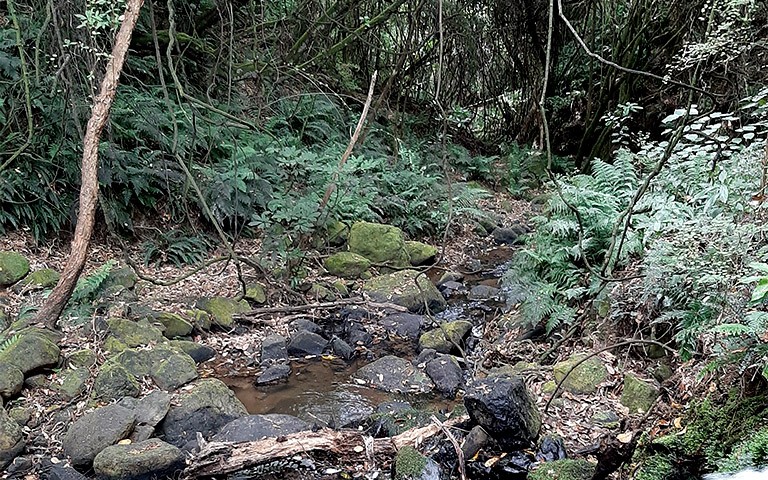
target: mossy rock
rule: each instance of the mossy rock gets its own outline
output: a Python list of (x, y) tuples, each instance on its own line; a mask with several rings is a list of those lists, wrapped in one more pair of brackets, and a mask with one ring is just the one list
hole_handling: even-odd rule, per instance
[(193, 325), (178, 314), (167, 312), (156, 313), (154, 318), (156, 322), (161, 324), (163, 327), (163, 335), (167, 338), (185, 337), (191, 334), (193, 330)]
[(410, 446), (403, 446), (396, 454), (394, 465), (394, 480), (431, 480), (440, 478), (439, 471), (439, 467), (435, 461), (426, 457)]
[(207, 312), (203, 310), (195, 309), (186, 312), (188, 316), (192, 321), (195, 326), (199, 329), (205, 331), (209, 330), (212, 326), (212, 322), (211, 315)]
[(528, 477), (529, 480), (590, 480), (595, 472), (595, 465), (585, 460), (580, 460), (564, 459), (551, 462), (547, 462), (540, 464), (536, 470), (529, 472)]
[(150, 323), (147, 319), (143, 319), (136, 322), (120, 318), (114, 318), (107, 321), (109, 331), (111, 335), (122, 343), (129, 347), (147, 346), (146, 345), (163, 342), (165, 339), (162, 332)]
[(112, 364), (118, 364), (136, 378), (140, 378), (149, 375), (152, 365), (152, 361), (149, 350), (141, 350), (126, 348), (109, 360), (105, 365)]
[(429, 425), (432, 422), (431, 417), (436, 414), (432, 412), (424, 410), (420, 410), (408, 407), (403, 409), (390, 412), (381, 412), (375, 413), (369, 417), (371, 428), (377, 435), (381, 435), (389, 437), (398, 435), (412, 429)]
[(341, 280), (337, 280), (332, 283), (332, 286), (337, 293), (342, 297), (347, 297), (349, 294), (349, 289), (346, 284), (342, 281)]
[(336, 246), (343, 245), (349, 239), (350, 227), (342, 222), (337, 220), (331, 220), (326, 227), (326, 238), (329, 245)]
[(768, 427), (765, 427), (755, 433), (738, 444), (734, 446), (730, 454), (724, 459), (717, 462), (718, 466), (718, 472), (732, 472), (746, 468), (761, 467), (768, 464)]
[(9, 327), (11, 322), (9, 317), (2, 307), (1, 305), (0, 307), (0, 332), (1, 332)]
[(0, 364), (15, 365), (24, 375), (38, 368), (53, 366), (58, 363), (60, 351), (57, 345), (51, 341), (52, 336), (45, 329), (33, 328), (27, 328), (10, 337), (8, 345), (4, 350), (0, 351)]
[(641, 461), (639, 468), (638, 468), (634, 477), (637, 480), (671, 480), (676, 471), (671, 459), (667, 455), (657, 454), (658, 455), (653, 455)]
[(244, 297), (247, 301), (252, 302), (258, 304), (265, 304), (267, 300), (266, 292), (263, 287), (259, 284), (255, 283), (251, 283), (246, 286), (246, 291)]
[(409, 257), (411, 265), (416, 266), (427, 264), (435, 259), (438, 253), (438, 249), (436, 247), (421, 242), (413, 241), (405, 241), (404, 245)]
[(109, 273), (101, 288), (103, 290), (111, 289), (112, 287), (119, 286), (126, 290), (130, 290), (134, 288), (138, 280), (136, 273), (129, 266), (116, 269), (112, 269)]
[(20, 281), (13, 286), (13, 290), (18, 293), (26, 289), (39, 289), (50, 288), (56, 285), (60, 278), (60, 274), (55, 270), (48, 268), (31, 272)]
[(420, 349), (433, 349), (441, 353), (449, 353), (454, 350), (456, 345), (461, 346), (464, 339), (471, 330), (472, 324), (467, 321), (456, 321), (444, 323), (440, 327), (430, 330), (421, 335), (419, 339), (419, 345)]
[(24, 435), (21, 427), (17, 422), (8, 415), (4, 409), (0, 408), (0, 472), (4, 471), (4, 469), (15, 457), (21, 453), (25, 445)]
[(350, 251), (366, 258), (375, 264), (397, 267), (405, 267), (411, 264), (405, 246), (405, 240), (402, 230), (394, 226), (367, 222), (357, 222), (351, 226), (348, 242)]
[(107, 361), (101, 368), (95, 379), (91, 396), (95, 400), (106, 401), (117, 400), (123, 397), (138, 397), (142, 388), (135, 377), (125, 368), (119, 363), (112, 361)]
[(71, 400), (80, 394), (84, 389), (86, 383), (90, 377), (90, 372), (88, 368), (81, 367), (79, 368), (62, 370), (51, 383), (51, 388), (59, 393), (64, 400)]
[(352, 252), (339, 252), (329, 257), (324, 260), (324, 266), (330, 274), (344, 278), (351, 279), (355, 279), (370, 268), (371, 263), (367, 258)]
[(24, 375), (21, 370), (15, 366), (10, 364), (0, 363), (0, 397), (7, 398), (13, 397), (21, 391), (24, 383)]
[(97, 361), (96, 353), (89, 349), (82, 349), (77, 351), (76, 351), (69, 355), (66, 360), (66, 366), (73, 368), (81, 368), (79, 367), (89, 368), (95, 365)]
[(246, 312), (250, 310), (250, 305), (244, 300), (237, 301), (233, 299), (222, 297), (212, 297), (210, 298), (200, 299), (196, 306), (210, 314), (213, 323), (228, 330), (234, 326), (234, 315)]
[(30, 272), (30, 265), (29, 260), (18, 252), (8, 251), (0, 252), (0, 286), (10, 286), (22, 279)]
[(170, 346), (163, 345), (155, 348), (149, 352), (149, 375), (158, 387), (165, 390), (173, 390), (197, 378), (196, 363), (191, 357), (180, 349)]
[[(593, 356), (586, 360), (572, 371), (571, 368), (587, 356), (584, 354), (578, 354), (554, 365), (554, 375), (557, 382), (562, 382), (562, 388), (574, 394), (593, 394), (597, 389), (597, 385), (603, 382), (607, 379), (608, 373), (607, 369), (603, 363), (599, 358)], [(571, 371), (567, 378), (564, 376)]]
[(416, 313), (423, 313), (426, 305), (431, 312), (441, 312), (447, 305), (442, 295), (427, 277), (413, 270), (400, 271), (372, 278), (365, 283), (364, 290), (375, 302), (389, 302), (406, 307), (410, 311)]
[(624, 406), (628, 407), (631, 414), (638, 413), (645, 413), (651, 408), (659, 395), (658, 389), (653, 385), (642, 380), (629, 373), (624, 376), (624, 387), (620, 401)]
[(317, 283), (313, 283), (310, 288), (307, 292), (307, 296), (311, 299), (315, 301), (331, 301), (336, 299), (336, 295), (333, 291), (321, 284)]

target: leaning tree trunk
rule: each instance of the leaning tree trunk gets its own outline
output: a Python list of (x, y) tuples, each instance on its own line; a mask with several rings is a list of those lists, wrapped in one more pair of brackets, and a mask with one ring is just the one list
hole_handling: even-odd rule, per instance
[(98, 96), (94, 100), (91, 116), (88, 122), (84, 138), (84, 145), (81, 169), (81, 186), (79, 198), (79, 210), (75, 232), (71, 247), (71, 251), (59, 281), (35, 317), (35, 323), (41, 323), (49, 328), (54, 329), (61, 314), (73, 291), (84, 266), (88, 248), (94, 225), (98, 194), (98, 151), (101, 133), (106, 123), (135, 26), (144, 0), (128, 0), (124, 17), (116, 38), (111, 57), (107, 65)]

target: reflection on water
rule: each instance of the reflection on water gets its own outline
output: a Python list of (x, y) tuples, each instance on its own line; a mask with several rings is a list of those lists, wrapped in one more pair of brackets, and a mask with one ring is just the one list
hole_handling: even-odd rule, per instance
[(356, 384), (351, 377), (363, 363), (359, 360), (347, 365), (340, 361), (319, 360), (321, 361), (292, 362), (292, 373), (287, 382), (269, 386), (255, 386), (253, 377), (230, 377), (222, 379), (245, 406), (250, 414), (280, 413), (293, 415), (318, 425), (336, 427), (353, 426), (369, 416), (379, 404), (389, 401), (407, 401), (416, 407), (429, 407), (433, 409), (451, 408), (453, 403), (440, 398), (395, 394), (391, 394)]

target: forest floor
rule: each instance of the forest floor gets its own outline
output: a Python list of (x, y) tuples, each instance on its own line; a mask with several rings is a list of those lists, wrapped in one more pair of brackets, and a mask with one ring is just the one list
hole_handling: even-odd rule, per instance
[[(521, 372), (542, 413), (543, 433), (557, 435), (564, 439), (569, 455), (594, 459), (595, 447), (607, 438), (626, 438), (627, 433), (642, 429), (654, 435), (673, 433), (681, 429), (680, 417), (684, 415), (686, 403), (696, 392), (706, 388), (707, 380), (698, 378), (702, 366), (694, 363), (680, 365), (669, 359), (664, 360), (674, 375), (660, 384), (661, 395), (651, 411), (632, 415), (620, 401), (624, 374), (631, 371), (641, 378), (650, 379), (649, 372), (659, 365), (660, 361), (635, 352), (606, 348), (621, 340), (621, 336), (604, 323), (579, 330), (577, 335), (566, 339), (541, 362), (537, 362), (560, 336), (556, 335), (549, 341), (516, 340), (524, 329), (509, 327), (516, 314), (514, 309), (495, 316), (484, 327), (483, 337), (474, 355), (480, 360), (478, 369), (487, 373), (492, 369), (522, 362), (534, 363)], [(142, 304), (156, 310), (181, 313), (197, 298), (214, 296), (235, 297), (241, 289), (237, 266), (228, 262), (215, 264), (166, 287), (141, 280), (137, 288)], [(261, 324), (230, 332), (219, 332), (196, 336), (194, 340), (214, 348), (219, 357), (199, 367), (202, 375), (221, 375), (221, 365), (230, 365), (232, 375), (241, 376), (249, 372), (241, 360), (252, 353), (251, 346), (265, 336), (284, 327)], [(596, 388), (594, 393), (578, 395), (562, 391), (551, 403), (552, 365), (577, 353), (595, 353), (607, 367), (609, 374)], [(473, 260), (496, 247), (491, 239), (478, 235), (469, 223), (453, 226), (444, 248), (440, 265), (448, 270), (467, 269)], [(0, 250), (16, 250), (30, 259), (32, 269), (51, 268), (61, 271), (67, 256), (68, 245), (59, 240), (47, 245), (38, 245), (25, 233), (17, 232), (0, 237)], [(516, 221), (527, 222), (534, 214), (529, 203), (498, 194), (479, 205), (483, 210), (494, 213), (509, 223)], [(102, 234), (92, 244), (84, 276), (111, 260), (125, 265), (123, 249)], [(166, 281), (182, 276), (193, 267), (179, 268), (169, 264), (157, 265), (141, 266), (142, 274)], [(0, 291), (0, 299), (11, 316), (16, 315), (29, 298), (9, 291)], [(51, 392), (43, 387), (25, 394), (26, 402), (52, 407)], [(242, 239), (234, 246), (237, 252), (255, 257), (260, 253), (259, 239)], [(286, 297), (276, 283), (267, 289), (268, 306), (280, 306)], [(72, 336), (65, 330), (63, 354), (88, 346), (80, 344), (82, 338)], [(320, 261), (311, 260), (308, 282), (324, 277)], [(139, 244), (128, 246), (127, 252), (137, 264), (143, 253)], [(59, 454), (58, 429), (51, 432), (51, 455)], [(595, 418), (615, 413), (616, 422), (596, 422)], [(88, 405), (83, 399), (75, 411), (83, 411)], [(210, 252), (211, 257), (225, 253), (224, 248)], [(439, 239), (419, 239), (439, 245)]]

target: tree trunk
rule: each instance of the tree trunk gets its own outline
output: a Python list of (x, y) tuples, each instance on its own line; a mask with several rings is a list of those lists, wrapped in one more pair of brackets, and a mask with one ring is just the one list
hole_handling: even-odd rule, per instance
[(35, 323), (43, 323), (47, 328), (55, 329), (57, 322), (73, 291), (84, 266), (94, 225), (98, 193), (98, 152), (101, 133), (107, 121), (134, 28), (137, 22), (144, 0), (128, 0), (123, 20), (115, 40), (115, 44), (102, 81), (99, 94), (95, 99), (84, 137), (84, 145), (81, 169), (81, 186), (79, 198), (79, 212), (74, 237), (72, 241), (71, 251), (59, 281), (35, 317)]

